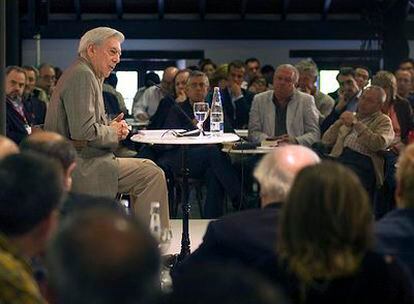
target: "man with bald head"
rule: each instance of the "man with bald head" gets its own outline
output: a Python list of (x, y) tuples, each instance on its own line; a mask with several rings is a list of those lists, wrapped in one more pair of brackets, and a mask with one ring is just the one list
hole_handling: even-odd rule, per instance
[(150, 119), (155, 113), (158, 107), (161, 100), (162, 99), (167, 96), (173, 96), (173, 85), (175, 76), (179, 70), (175, 67), (167, 67), (164, 71), (163, 76), (161, 82), (159, 86), (154, 84), (147, 89), (136, 102), (134, 100), (134, 106), (132, 111), (135, 118), (139, 120), (145, 121)]
[(246, 210), (226, 216), (209, 224), (201, 246), (182, 263), (173, 275), (178, 276), (183, 274), (186, 270), (208, 262), (219, 263), (238, 263), (248, 267), (257, 268), (261, 260), (275, 257), (275, 253), (277, 234), (277, 225), (283, 203), (286, 199), (296, 174), (304, 167), (318, 163), (320, 158), (310, 149), (299, 145), (288, 145), (279, 148), (263, 157), (253, 173), (260, 185), (261, 209)]
[(19, 149), (17, 145), (11, 140), (8, 138), (4, 136), (0, 135), (0, 160), (9, 155), (19, 153)]
[(76, 214), (62, 222), (60, 228), (51, 243), (47, 255), (50, 278), (59, 303), (66, 304), (100, 303), (105, 304), (116, 303), (120, 304), (137, 303), (155, 304), (159, 293), (159, 273), (160, 257), (157, 244), (146, 228), (132, 217), (127, 217), (117, 212), (99, 208)]

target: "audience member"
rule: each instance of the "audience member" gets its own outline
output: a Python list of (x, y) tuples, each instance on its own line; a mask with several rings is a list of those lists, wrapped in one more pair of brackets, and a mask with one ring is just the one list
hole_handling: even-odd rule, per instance
[(359, 100), (358, 110), (356, 114), (352, 112), (348, 111), (343, 112), (340, 117), (326, 132), (321, 139), (323, 143), (333, 147), (331, 151), (330, 156), (352, 169), (359, 177), (364, 187), (373, 200), (376, 186), (382, 186), (384, 179), (384, 158), (377, 153), (383, 151), (391, 144), (395, 136), (392, 126), (391, 119), (380, 111), (386, 99), (386, 93), (381, 87), (375, 86), (371, 86), (364, 90)]
[(169, 67), (164, 70), (162, 79), (160, 85), (154, 85), (150, 86), (134, 104), (133, 113), (134, 117), (139, 120), (146, 121), (150, 119), (155, 113), (157, 109), (162, 98), (173, 94), (173, 80), (178, 70), (176, 67)]
[(385, 215), (381, 220), (376, 223), (375, 230), (377, 244), (377, 249), (381, 252), (395, 256), (400, 259), (409, 267), (411, 274), (414, 274), (414, 185), (414, 145), (410, 145), (401, 154), (397, 164), (396, 180), (397, 184), (395, 196), (398, 209), (392, 211)]
[(26, 74), (26, 83), (23, 98), (24, 107), (31, 121), (34, 125), (43, 125), (46, 113), (46, 104), (37, 97), (35, 96), (34, 91), (39, 72), (35, 67), (31, 66), (24, 66), (23, 68)]
[[(409, 275), (405, 268), (390, 256), (383, 256), (373, 252), (372, 213), (367, 195), (356, 176), (348, 169), (331, 161), (303, 169), (296, 177), (281, 215), (279, 228), (280, 232), (277, 247), (283, 269), (274, 276), (280, 276), (282, 285), (295, 303), (413, 303), (413, 289)], [(283, 271), (284, 267), (287, 271), (284, 278)], [(276, 267), (272, 270), (276, 273)]]
[(28, 262), (32, 258), (43, 252), (50, 235), (54, 230), (57, 223), (57, 208), (62, 198), (63, 190), (62, 174), (59, 164), (40, 155), (27, 153), (10, 155), (0, 161), (0, 287), (0, 303), (45, 303), (33, 276), (32, 270)]
[(156, 112), (152, 117), (150, 123), (147, 128), (150, 129), (161, 129), (164, 125), (170, 109), (173, 106), (177, 103), (185, 102), (187, 98), (185, 91), (186, 84), (191, 71), (187, 69), (183, 70), (179, 70), (175, 76), (173, 81), (174, 83), (174, 94), (165, 97), (161, 100)]
[(414, 108), (414, 94), (412, 93), (413, 83), (413, 79), (412, 75), (409, 71), (400, 69), (395, 72), (395, 74), (397, 82), (397, 92), (399, 96), (408, 100), (410, 104), (412, 109)]
[(312, 95), (314, 98), (316, 107), (318, 110), (319, 120), (320, 125), (325, 118), (330, 114), (334, 106), (334, 100), (330, 96), (323, 93), (317, 88), (316, 83), (318, 76), (318, 68), (316, 64), (313, 60), (310, 59), (306, 60), (302, 60), (295, 65), (299, 72), (298, 89), (303, 92)]
[(395, 165), (400, 152), (408, 142), (408, 135), (410, 131), (414, 129), (412, 110), (407, 100), (397, 95), (397, 81), (395, 77), (391, 72), (385, 71), (380, 71), (373, 77), (372, 84), (383, 88), (386, 93), (386, 100), (381, 111), (390, 117), (395, 135), (394, 139), (391, 143), (387, 150), (383, 152), (384, 160), (385, 158), (384, 181), (386, 187), (384, 195), (378, 198), (376, 209), (376, 215), (380, 216), (387, 212), (395, 207), (395, 201), (394, 197), (395, 189)]
[(0, 135), (0, 160), (9, 155), (19, 153), (19, 149), (15, 142), (14, 142), (10, 139), (4, 136)]
[(160, 79), (158, 75), (155, 72), (151, 71), (152, 72), (147, 72), (144, 77), (144, 85), (139, 88), (138, 89), (133, 99), (133, 102), (131, 110), (132, 115), (134, 113), (134, 109), (136, 109), (138, 100), (140, 100), (141, 96), (142, 96), (146, 89), (152, 86), (161, 84), (160, 83)]
[(53, 66), (47, 63), (42, 63), (39, 67), (39, 76), (37, 80), (36, 88), (34, 89), (35, 91), (35, 96), (39, 98), (39, 99), (47, 104), (49, 103), (51, 96), (56, 84), (56, 76), (55, 71)]
[[(216, 218), (222, 215), (225, 194), (227, 194), (236, 205), (240, 205), (240, 184), (238, 174), (232, 166), (231, 162), (227, 155), (220, 151), (219, 147), (215, 145), (192, 145), (187, 152), (187, 160), (186, 165), (189, 170), (189, 177), (201, 178), (205, 177), (207, 186), (207, 190), (203, 216), (206, 218)], [(187, 81), (186, 88), (186, 94), (188, 99), (185, 102), (179, 103), (177, 107), (171, 107), (164, 126), (165, 129), (185, 129), (190, 130), (195, 129), (195, 124), (193, 106), (194, 102), (201, 102), (205, 101), (209, 85), (207, 76), (203, 73), (199, 71), (194, 71), (190, 75)], [(162, 154), (158, 162), (163, 168), (170, 169), (178, 176), (182, 171), (182, 150), (172, 148)]]
[(211, 81), (215, 72), (217, 68), (216, 64), (210, 59), (203, 59), (199, 65), (201, 71), (205, 73), (209, 79), (209, 81)]
[(146, 304), (157, 303), (159, 292), (159, 273), (160, 257), (157, 244), (145, 227), (135, 219), (107, 209), (98, 208), (76, 213), (64, 220), (55, 236), (52, 240), (47, 253), (47, 261), (51, 284), (57, 296), (58, 302), (62, 304), (73, 304), (92, 303), (109, 304), (116, 303), (120, 304), (139, 303)]
[(31, 117), (28, 113), (23, 102), (23, 95), (26, 82), (26, 75), (25, 70), (17, 66), (9, 66), (6, 70), (6, 81), (5, 85), (6, 103), (6, 135), (19, 145), (22, 139), (32, 133), (31, 123)]
[(275, 227), (279, 220), (281, 209), (295, 176), (302, 168), (319, 162), (319, 157), (310, 149), (302, 146), (294, 145), (289, 145), (280, 148), (262, 158), (255, 170), (254, 175), (260, 185), (261, 209), (246, 210), (223, 217), (219, 220), (210, 222), (200, 247), (194, 252), (175, 269), (174, 276), (179, 278), (182, 274), (193, 269), (199, 269), (200, 265), (208, 263), (223, 264), (240, 264), (246, 267), (257, 268), (263, 259), (275, 257), (275, 248), (277, 233)]
[(109, 122), (105, 116), (101, 83), (112, 71), (120, 60), (121, 49), (120, 45), (124, 38), (123, 34), (110, 28), (100, 27), (91, 30), (84, 34), (79, 43), (78, 58), (64, 73), (60, 79), (54, 92), (46, 116), (45, 129), (56, 132), (68, 139), (74, 144), (78, 152), (77, 165), (73, 173), (73, 191), (75, 192), (115, 198), (117, 193), (130, 193), (133, 211), (149, 221), (150, 203), (154, 201), (160, 202), (161, 210), (161, 222), (164, 228), (169, 228), (169, 220), (167, 188), (163, 171), (150, 160), (134, 158), (116, 158), (113, 152), (118, 146), (119, 141), (125, 139), (128, 134), (128, 127), (121, 114), (115, 119)]
[(268, 89), (273, 89), (273, 87), (272, 82), (273, 84), (273, 78), (275, 71), (274, 67), (271, 65), (267, 65), (269, 64), (265, 65), (261, 68), (261, 74), (266, 78), (268, 85)]
[(277, 68), (274, 76), (273, 85), (274, 89), (257, 95), (254, 98), (249, 120), (249, 140), (259, 143), (268, 138), (277, 137), (280, 143), (300, 144), (301, 145), (310, 146), (320, 138), (320, 133), (317, 114), (317, 110), (312, 96), (301, 92), (296, 89), (299, 77), (299, 73), (295, 67), (284, 63)]
[(102, 200), (102, 205), (106, 204), (112, 206), (113, 209), (120, 209), (120, 204), (113, 200), (102, 197), (97, 197), (89, 195), (72, 192), (72, 174), (76, 166), (76, 162), (77, 152), (71, 143), (64, 137), (56, 133), (45, 131), (35, 133), (23, 140), (20, 145), (21, 151), (33, 151), (54, 159), (62, 165), (63, 171), (64, 188), (67, 193), (66, 198), (60, 208), (60, 213), (64, 216), (78, 210), (82, 210), (98, 205)]
[(260, 76), (261, 64), (259, 60), (259, 59), (253, 57), (245, 60), (245, 70), (246, 68), (245, 75), (244, 80), (245, 80), (242, 85), (242, 89), (247, 89), (247, 86), (254, 77)]
[(213, 303), (228, 304), (283, 304), (288, 303), (282, 293), (261, 276), (252, 270), (232, 265), (213, 265), (207, 263), (201, 268), (194, 268), (174, 282), (173, 292), (169, 296), (171, 304), (209, 304)]
[(257, 76), (253, 78), (252, 79), (248, 85), (248, 91), (254, 94), (256, 94), (264, 92), (268, 90), (268, 84), (266, 78), (263, 76)]
[(412, 58), (408, 58), (400, 62), (399, 69), (402, 70), (409, 71), (411, 74), (413, 78), (414, 76), (414, 60)]
[(367, 67), (363, 66), (359, 66), (355, 67), (355, 80), (357, 84), (359, 89), (362, 90), (367, 86), (368, 86), (370, 77), (371, 77), (371, 73), (369, 69)]
[(118, 83), (118, 79), (115, 73), (111, 73), (104, 81), (103, 86), (103, 95), (105, 108), (105, 112), (108, 114), (116, 115), (122, 112), (126, 115), (128, 115), (128, 111), (125, 104), (124, 99), (121, 93), (115, 89)]
[(222, 90), (223, 90), (227, 87), (228, 69), (228, 64), (223, 64), (219, 66), (214, 73), (210, 84), (210, 88), (219, 87), (221, 91)]
[(338, 120), (342, 113), (346, 111), (352, 112), (356, 112), (358, 107), (358, 101), (362, 91), (360, 89), (355, 78), (355, 70), (349, 67), (345, 67), (340, 69), (340, 71), (336, 78), (338, 82), (340, 87), (337, 92), (338, 92), (336, 100), (337, 101), (336, 105), (329, 115), (325, 119), (321, 126), (321, 131), (323, 135), (329, 127)]
[(242, 129), (247, 127), (249, 111), (254, 94), (246, 90), (241, 87), (245, 71), (245, 67), (242, 61), (233, 61), (228, 66), (227, 83), (226, 88), (220, 90), (224, 114), (224, 132), (232, 132), (236, 129)]

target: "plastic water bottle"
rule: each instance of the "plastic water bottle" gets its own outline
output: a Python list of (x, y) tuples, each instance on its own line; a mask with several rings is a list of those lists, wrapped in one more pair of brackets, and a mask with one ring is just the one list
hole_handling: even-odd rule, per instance
[(151, 202), (150, 213), (150, 224), (149, 228), (154, 238), (159, 242), (161, 237), (161, 230), (160, 211), (160, 203), (158, 202)]
[(220, 91), (218, 87), (214, 87), (214, 89), (211, 107), (210, 122), (210, 131), (213, 136), (219, 136), (223, 134), (224, 132), (224, 117), (223, 108), (221, 100)]

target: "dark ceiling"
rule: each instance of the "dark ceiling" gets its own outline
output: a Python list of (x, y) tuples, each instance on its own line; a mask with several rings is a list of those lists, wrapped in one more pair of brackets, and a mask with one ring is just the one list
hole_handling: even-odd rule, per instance
[[(91, 27), (102, 25), (112, 26), (121, 30), (131, 38), (233, 39), (371, 39), (377, 35), (391, 11), (398, 7), (398, 19), (405, 20), (408, 13), (414, 13), (409, 0), (19, 0), (19, 12), (23, 37), (32, 37), (36, 33), (40, 33), (45, 38), (74, 38)], [(414, 32), (412, 24), (407, 22), (407, 35), (414, 38)]]

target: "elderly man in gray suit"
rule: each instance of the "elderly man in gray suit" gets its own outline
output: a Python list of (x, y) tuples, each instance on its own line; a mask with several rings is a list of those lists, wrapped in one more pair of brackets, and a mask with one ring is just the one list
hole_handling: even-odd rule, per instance
[(91, 30), (84, 34), (80, 40), (77, 59), (61, 76), (53, 93), (46, 117), (44, 129), (56, 132), (71, 140), (78, 151), (77, 167), (73, 174), (73, 192), (105, 196), (114, 198), (117, 193), (130, 193), (134, 213), (149, 223), (150, 203), (156, 201), (160, 202), (161, 210), (161, 225), (165, 228), (169, 228), (169, 217), (166, 180), (163, 171), (150, 160), (133, 158), (116, 158), (113, 152), (118, 146), (120, 140), (125, 139), (129, 132), (128, 127), (121, 114), (112, 121), (108, 121), (105, 112), (103, 99), (102, 86), (104, 78), (108, 77), (120, 60), (121, 50), (121, 44), (124, 40), (124, 35), (116, 30), (105, 27), (100, 27)]
[(256, 142), (261, 142), (269, 138), (276, 138), (281, 143), (298, 144), (310, 147), (314, 143), (320, 139), (320, 131), (318, 121), (318, 112), (315, 105), (314, 98), (310, 95), (296, 90), (296, 86), (298, 82), (299, 74), (298, 70), (294, 66), (287, 64), (283, 64), (276, 69), (273, 80), (273, 85), (274, 89), (258, 94), (254, 97), (249, 119), (249, 140)]

